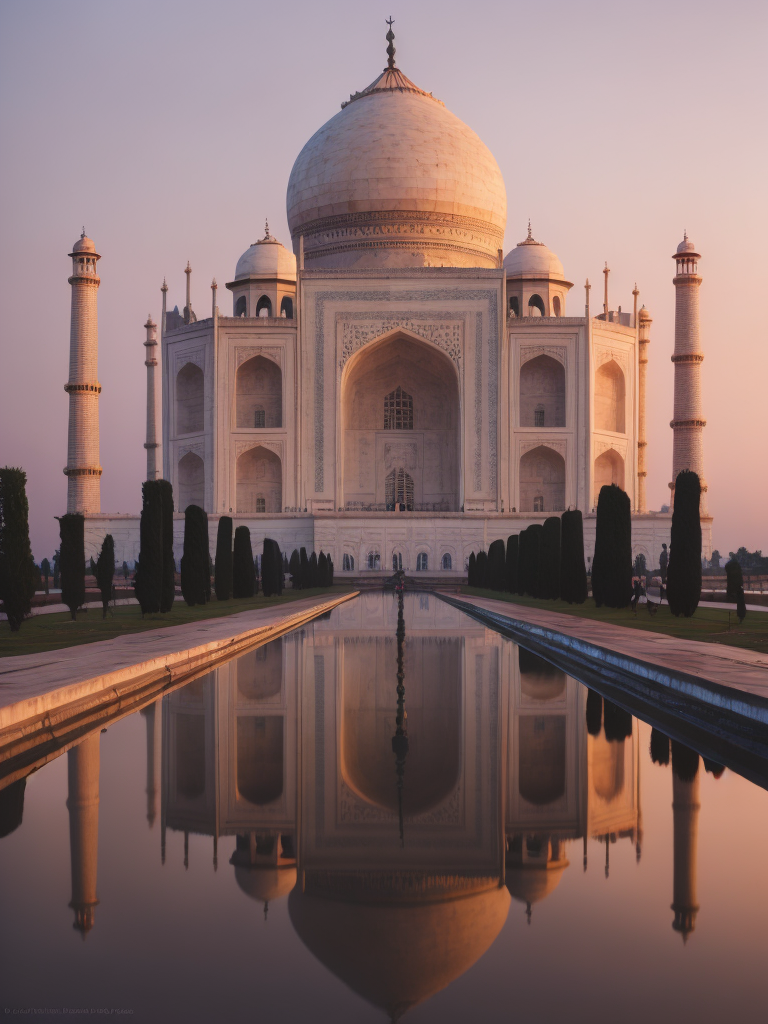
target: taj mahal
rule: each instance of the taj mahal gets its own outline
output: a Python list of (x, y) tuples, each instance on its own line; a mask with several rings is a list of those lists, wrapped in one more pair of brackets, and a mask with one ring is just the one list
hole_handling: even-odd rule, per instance
[[(416, 86), (397, 66), (390, 24), (386, 67), (370, 86), (352, 94), (304, 146), (294, 163), (286, 192), (290, 247), (266, 230), (237, 260), (224, 313), (214, 279), (209, 317), (197, 317), (192, 304), (192, 269), (187, 263), (184, 311), (169, 308), (165, 281), (158, 327), (150, 315), (144, 340), (147, 375), (147, 479), (170, 479), (176, 502), (175, 542), (180, 556), (185, 507), (198, 504), (208, 512), (212, 538), (223, 513), (250, 529), (255, 552), (265, 536), (275, 538), (284, 552), (300, 546), (330, 553), (339, 573), (391, 572), (393, 567), (447, 577), (463, 575), (469, 554), (564, 509), (577, 507), (584, 515), (586, 557), (593, 556), (597, 496), (603, 484), (616, 483), (629, 494), (633, 511), (633, 554), (644, 553), (649, 567), (658, 565), (662, 543), (669, 543), (671, 514), (647, 508), (646, 376), (652, 319), (634, 290), (631, 310), (610, 309), (608, 264), (597, 304), (587, 281), (578, 300), (559, 257), (521, 224), (522, 241), (503, 254), (508, 201), (501, 168), (479, 137), (430, 93)], [(73, 249), (69, 398), (68, 511), (86, 514), (86, 555), (96, 555), (106, 532), (113, 534), (117, 560), (134, 561), (139, 552), (139, 516), (102, 513), (100, 499), (96, 301), (99, 283), (96, 246), (84, 233)], [(675, 344), (674, 453), (670, 481), (683, 469), (694, 469), (702, 479), (703, 552), (712, 553), (703, 461), (698, 253), (687, 234), (674, 253), (676, 301)]]

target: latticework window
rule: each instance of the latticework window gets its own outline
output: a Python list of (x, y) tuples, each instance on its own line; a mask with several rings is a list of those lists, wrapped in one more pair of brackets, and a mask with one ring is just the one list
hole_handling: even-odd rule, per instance
[(545, 427), (545, 410), (543, 406), (538, 406), (534, 411), (534, 427)]
[(422, 552), (417, 555), (417, 560), (416, 567), (417, 571), (428, 571), (428, 556), (426, 552)]
[(255, 511), (258, 513), (262, 513), (266, 512), (266, 502), (265, 498), (261, 497), (256, 497), (256, 507)]
[(254, 415), (255, 420), (254, 425), (255, 428), (261, 428), (265, 427), (265, 409), (256, 409)]
[(533, 500), (533, 512), (544, 512), (544, 496), (536, 496)]
[(384, 429), (395, 430), (413, 430), (413, 398), (399, 386), (394, 391), (386, 395), (384, 403)]
[(385, 501), (388, 509), (394, 510), (401, 504), (405, 505), (406, 510), (413, 510), (414, 496), (414, 488), (413, 479), (403, 468), (391, 470), (385, 480)]

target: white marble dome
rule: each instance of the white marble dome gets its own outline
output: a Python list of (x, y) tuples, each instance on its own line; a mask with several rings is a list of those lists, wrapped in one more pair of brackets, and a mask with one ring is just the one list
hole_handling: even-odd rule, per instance
[(508, 253), (504, 260), (504, 266), (507, 278), (516, 277), (526, 275), (530, 277), (564, 279), (563, 265), (557, 256), (546, 245), (533, 239), (529, 225), (528, 237)]
[(387, 68), (373, 84), (353, 97), (304, 145), (293, 166), (287, 191), (287, 214), (295, 251), (303, 234), (306, 267), (461, 266), (496, 266), (506, 223), (506, 192), (501, 172), (491, 152), (474, 132), (439, 101), (418, 88), (396, 68)]
[(84, 229), (80, 237), (74, 244), (72, 250), (72, 254), (79, 253), (95, 253), (95, 244), (92, 239), (86, 236)]
[(679, 244), (676, 251), (679, 254), (695, 253), (697, 256), (695, 245), (689, 238), (686, 231), (684, 234), (684, 239)]
[(296, 257), (271, 235), (267, 225), (265, 237), (253, 243), (239, 259), (236, 266), (235, 280), (241, 280), (249, 278), (278, 278), (296, 281)]

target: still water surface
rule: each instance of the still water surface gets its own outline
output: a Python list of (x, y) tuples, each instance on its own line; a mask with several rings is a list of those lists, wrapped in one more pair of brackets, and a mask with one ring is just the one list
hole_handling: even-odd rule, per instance
[(397, 598), (367, 593), (309, 626), (232, 661), (82, 742), (4, 795), (0, 847), (0, 1003), (6, 1016), (32, 1009), (37, 1020), (96, 1019), (119, 1012), (145, 1022), (337, 1022), (582, 1021), (764, 1021), (768, 1016), (768, 793), (662, 736), (566, 675), (430, 595), (405, 595), (401, 704), (398, 709)]

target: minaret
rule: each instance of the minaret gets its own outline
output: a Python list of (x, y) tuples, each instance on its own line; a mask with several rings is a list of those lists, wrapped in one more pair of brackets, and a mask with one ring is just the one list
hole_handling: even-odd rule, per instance
[(100, 512), (100, 480), (102, 469), (99, 463), (99, 430), (98, 403), (101, 387), (97, 378), (98, 335), (97, 316), (97, 292), (100, 282), (95, 266), (101, 255), (96, 253), (94, 242), (86, 236), (85, 229), (69, 255), (72, 259), (72, 275), (68, 280), (71, 286), (71, 313), (69, 379), (64, 387), (69, 397), (68, 452), (65, 474), (68, 478), (67, 513)]
[(160, 445), (157, 439), (159, 435), (156, 394), (157, 344), (157, 327), (149, 314), (145, 325), (146, 337), (144, 344), (146, 348), (145, 366), (147, 367), (147, 402), (146, 441), (144, 445), (147, 453), (147, 461), (146, 480), (153, 481), (159, 479), (161, 474), (157, 456)]
[(698, 273), (698, 260), (700, 256), (686, 234), (673, 257), (676, 262), (676, 274), (673, 280), (676, 290), (675, 333), (675, 348), (672, 360), (675, 367), (674, 396), (674, 417), (670, 424), (673, 429), (673, 460), (671, 488), (671, 507), (674, 502), (674, 488), (677, 475), (685, 469), (698, 473), (702, 489), (700, 509), (703, 516), (707, 514), (706, 486), (703, 464), (703, 430), (706, 421), (702, 417), (701, 366), (704, 357), (700, 350), (699, 307), (699, 287), (702, 280)]
[(162, 744), (161, 734), (162, 730), (162, 698), (141, 709), (141, 714), (146, 720), (146, 742), (147, 766), (146, 771), (147, 819), (150, 829), (153, 825), (157, 814), (157, 802), (160, 794), (161, 782), (160, 774), (161, 770)]
[(695, 927), (696, 915), (699, 908), (697, 904), (697, 851), (699, 804), (699, 777), (698, 764), (695, 776), (690, 780), (685, 780), (674, 772), (674, 758), (673, 754), (673, 812), (674, 848), (673, 901), (671, 908), (674, 912), (673, 930), (682, 933), (684, 943)]
[(650, 342), (650, 327), (652, 319), (644, 304), (639, 312), (637, 320), (639, 349), (638, 368), (638, 429), (637, 512), (644, 513), (648, 511), (647, 505), (646, 484), (647, 471), (646, 456), (647, 443), (646, 436), (646, 390), (648, 355), (648, 346)]
[(189, 260), (185, 269), (186, 281), (186, 303), (183, 315), (184, 323), (189, 324), (197, 321), (197, 318), (192, 309), (191, 304), (191, 277), (192, 269)]
[(67, 807), (69, 812), (72, 892), (72, 898), (69, 906), (75, 910), (74, 928), (84, 935), (94, 926), (93, 911), (98, 902), (96, 890), (98, 851), (100, 734), (98, 729), (68, 751), (68, 790)]

